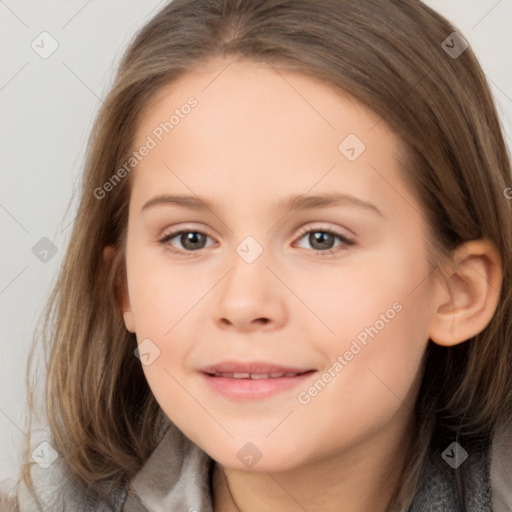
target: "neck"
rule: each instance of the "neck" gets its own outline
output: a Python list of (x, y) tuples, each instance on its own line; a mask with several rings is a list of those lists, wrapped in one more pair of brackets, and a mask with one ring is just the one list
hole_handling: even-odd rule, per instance
[(302, 512), (306, 510), (343, 510), (343, 512), (359, 512), (363, 510), (372, 510), (372, 512), (385, 512), (400, 482), (412, 434), (410, 422), (399, 432), (389, 424), (380, 431), (356, 445), (332, 455), (311, 462), (299, 468), (281, 472), (247, 472), (228, 469), (217, 463), (213, 475), (213, 503), (215, 512), (257, 512), (263, 510), (278, 510), (282, 512)]

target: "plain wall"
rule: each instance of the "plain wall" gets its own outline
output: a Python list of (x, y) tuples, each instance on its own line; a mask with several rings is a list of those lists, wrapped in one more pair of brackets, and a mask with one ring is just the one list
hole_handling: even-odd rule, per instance
[[(2, 236), (0, 290), (1, 313), (0, 376), (0, 480), (15, 478), (18, 473), (26, 414), (25, 365), (33, 333), (65, 251), (76, 204), (71, 198), (78, 184), (84, 158), (85, 146), (94, 116), (112, 80), (115, 67), (129, 39), (165, 2), (150, 0), (118, 0), (106, 2), (52, 0), (48, 1), (8, 0), (0, 3), (2, 56), (0, 88), (2, 130), (0, 220)], [(475, 51), (491, 84), (502, 119), (506, 136), (510, 142), (512, 116), (512, 69), (510, 65), (512, 45), (512, 0), (429, 0), (427, 3), (446, 16), (460, 29)], [(45, 60), (30, 46), (39, 44), (39, 52), (51, 50), (52, 38), (59, 44), (57, 50)], [(44, 30), (51, 35), (38, 37)]]

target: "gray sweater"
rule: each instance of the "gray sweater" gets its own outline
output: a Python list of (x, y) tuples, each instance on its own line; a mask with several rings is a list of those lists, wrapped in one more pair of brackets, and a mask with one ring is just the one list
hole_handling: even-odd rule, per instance
[[(88, 494), (77, 484), (68, 479), (62, 459), (58, 459), (47, 469), (33, 465), (32, 473), (35, 489), (34, 497), (23, 484), (18, 490), (18, 498), (23, 512), (213, 512), (211, 497), (211, 472), (214, 462), (208, 455), (171, 425), (162, 436), (160, 443), (142, 468), (128, 486), (112, 492), (115, 508), (111, 508), (94, 494)], [(466, 446), (467, 450), (461, 451), (456, 445), (439, 448), (433, 444), (424, 465), (419, 488), (412, 507), (406, 512), (512, 512), (512, 432), (497, 428), (493, 438), (476, 445)], [(467, 458), (462, 462), (464, 452)]]

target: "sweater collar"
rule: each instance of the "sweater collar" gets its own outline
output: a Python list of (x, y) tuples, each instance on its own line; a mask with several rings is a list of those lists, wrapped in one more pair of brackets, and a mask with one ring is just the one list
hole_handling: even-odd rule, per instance
[[(444, 434), (437, 432), (433, 436), (430, 449), (425, 460), (416, 496), (408, 512), (422, 512), (426, 510), (448, 510), (452, 512), (492, 512), (490, 477), (490, 438), (486, 437), (476, 441), (453, 439)], [(212, 479), (214, 460), (189, 439), (170, 422), (161, 441), (144, 466), (131, 481), (128, 502), (132, 499), (130, 494), (134, 494), (149, 512), (167, 512), (177, 510), (192, 512), (213, 512), (212, 497)], [(137, 510), (128, 506), (124, 510)]]
[(161, 441), (144, 465), (131, 481), (128, 495), (135, 494), (140, 502), (151, 512), (167, 512), (177, 510), (187, 512), (213, 512), (211, 496), (211, 481), (214, 464), (213, 459), (191, 441), (174, 425), (170, 423)]
[(491, 486), (490, 477), (491, 451), (491, 442), (489, 436), (484, 436), (477, 439), (463, 439), (436, 430), (432, 439), (429, 451), (425, 460), (417, 492), (408, 512), (421, 512), (427, 510), (448, 510), (452, 512), (492, 512)]

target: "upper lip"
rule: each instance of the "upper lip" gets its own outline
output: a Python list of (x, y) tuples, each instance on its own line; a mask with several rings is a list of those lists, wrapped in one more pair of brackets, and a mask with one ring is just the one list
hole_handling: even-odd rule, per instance
[(201, 372), (210, 374), (223, 373), (245, 373), (258, 374), (283, 373), (303, 373), (314, 370), (311, 368), (289, 367), (271, 363), (254, 361), (255, 362), (247, 362), (225, 361), (213, 365), (201, 368)]

